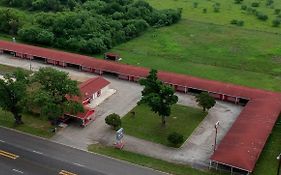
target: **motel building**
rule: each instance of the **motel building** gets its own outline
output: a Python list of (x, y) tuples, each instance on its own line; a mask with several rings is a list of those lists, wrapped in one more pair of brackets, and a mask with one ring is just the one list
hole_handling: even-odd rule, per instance
[(109, 96), (108, 94), (112, 95), (112, 93), (108, 93), (108, 91), (110, 91), (109, 86), (110, 82), (100, 76), (98, 77), (92, 78), (87, 80), (79, 85), (80, 92), (81, 94), (81, 98), (79, 98), (79, 101), (81, 101), (84, 107), (84, 111), (83, 113), (79, 113), (75, 115), (69, 114), (65, 114), (63, 118), (63, 122), (66, 122), (68, 119), (73, 118), (79, 121), (80, 122), (80, 126), (84, 127), (88, 125), (91, 121), (95, 120), (95, 111), (94, 107), (101, 103), (103, 101)]

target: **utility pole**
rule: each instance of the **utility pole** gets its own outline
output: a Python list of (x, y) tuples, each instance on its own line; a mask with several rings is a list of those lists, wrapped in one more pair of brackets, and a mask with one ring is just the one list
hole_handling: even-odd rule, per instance
[(281, 174), (280, 173), (280, 169), (281, 161), (281, 153), (277, 156), (278, 164), (277, 175)]
[(215, 138), (214, 151), (215, 152), (217, 144), (217, 140), (218, 128), (220, 124), (220, 123), (218, 120), (215, 125)]

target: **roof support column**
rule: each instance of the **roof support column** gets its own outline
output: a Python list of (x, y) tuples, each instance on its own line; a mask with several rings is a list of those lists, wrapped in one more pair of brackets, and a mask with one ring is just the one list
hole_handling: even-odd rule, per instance
[(216, 162), (216, 172), (218, 169), (218, 162)]
[(210, 160), (209, 163), (209, 171), (212, 167), (212, 160)]

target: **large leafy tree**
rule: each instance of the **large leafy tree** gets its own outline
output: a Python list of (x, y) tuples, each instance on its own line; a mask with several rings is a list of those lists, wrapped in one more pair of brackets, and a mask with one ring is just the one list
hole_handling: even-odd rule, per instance
[(200, 94), (196, 96), (196, 100), (199, 106), (201, 106), (203, 109), (203, 111), (206, 111), (206, 109), (208, 110), (213, 107), (216, 103), (215, 99), (208, 94), (210, 93), (204, 92), (200, 93)]
[(152, 69), (149, 74), (145, 79), (140, 79), (140, 84), (144, 86), (144, 90), (142, 92), (142, 98), (140, 102), (138, 103), (144, 103), (148, 105), (151, 109), (151, 110), (159, 115), (162, 119), (162, 124), (165, 125), (166, 123), (166, 119), (171, 113), (171, 106), (176, 103), (177, 103), (178, 99), (178, 98), (175, 94), (175, 93), (174, 89), (170, 86), (166, 85), (157, 78), (157, 70)]
[(81, 103), (73, 98), (74, 96), (76, 97), (80, 95), (80, 91), (79, 90), (77, 81), (71, 80), (67, 73), (56, 70), (52, 68), (42, 68), (37, 72), (35, 73), (32, 80), (33, 84), (34, 85), (30, 85), (34, 87), (30, 92), (30, 99), (32, 106), (40, 110), (41, 115), (51, 120), (57, 119), (65, 113), (75, 114), (79, 112), (83, 112), (83, 107)]
[(22, 70), (18, 69), (14, 73), (5, 75), (3, 79), (0, 79), (0, 96), (1, 98), (0, 103), (0, 107), (3, 109), (12, 113), (14, 117), (16, 125), (17, 124), (23, 124), (22, 117), (23, 106), (22, 102), (23, 102), (26, 95), (26, 91), (28, 82), (28, 74)]

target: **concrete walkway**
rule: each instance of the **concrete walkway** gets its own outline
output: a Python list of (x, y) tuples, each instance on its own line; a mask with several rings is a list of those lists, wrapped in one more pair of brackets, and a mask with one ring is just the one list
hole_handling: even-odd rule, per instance
[[(220, 141), (236, 119), (243, 107), (232, 104), (219, 101), (209, 112), (209, 113), (180, 149), (175, 149), (126, 135), (124, 139), (126, 143), (124, 149), (157, 158), (172, 162), (187, 164), (199, 168), (208, 166), (208, 160), (212, 153), (215, 136), (214, 124), (218, 121), (220, 121), (220, 125), (218, 133), (218, 142)], [(112, 146), (115, 141), (115, 132), (105, 124), (104, 120), (106, 116), (112, 113), (116, 113), (123, 116), (136, 106), (137, 101), (141, 98), (141, 93), (142, 87), (135, 83), (120, 80), (114, 77), (107, 77), (105, 78), (111, 82), (110, 88), (116, 89), (116, 93), (96, 107), (96, 120), (83, 129), (79, 127), (72, 125), (64, 129), (55, 135), (52, 139), (62, 143), (83, 149), (87, 149), (88, 144), (100, 143)], [(30, 61), (11, 58), (7, 59), (8, 56), (0, 55), (0, 64), (21, 67), (29, 70), (30, 65)], [(79, 81), (84, 81), (89, 78), (94, 77), (95, 75), (68, 69), (63, 69), (56, 67), (57, 69), (68, 72), (71, 77)], [(195, 107), (198, 107), (196, 102), (193, 96), (185, 94), (177, 94), (179, 98), (179, 104)], [(51, 66), (32, 62), (32, 69), (37, 70), (41, 67)]]

